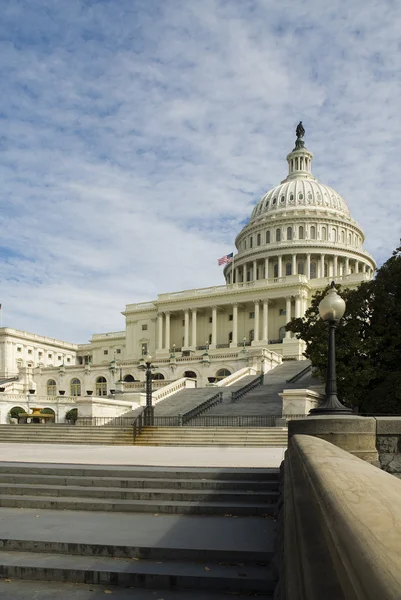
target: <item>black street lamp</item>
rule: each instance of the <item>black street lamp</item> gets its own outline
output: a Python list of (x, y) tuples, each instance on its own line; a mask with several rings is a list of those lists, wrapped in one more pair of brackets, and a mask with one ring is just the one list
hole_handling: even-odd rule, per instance
[(318, 407), (310, 410), (309, 415), (352, 414), (352, 410), (346, 407), (338, 400), (337, 393), (336, 368), (335, 355), (335, 331), (338, 324), (344, 314), (346, 305), (343, 299), (338, 295), (333, 281), (330, 289), (322, 300), (319, 305), (319, 311), (321, 319), (328, 323), (328, 354), (327, 373), (324, 402)]
[(145, 426), (152, 426), (154, 422), (154, 409), (152, 405), (152, 371), (156, 368), (151, 362), (152, 358), (150, 355), (146, 355), (141, 358), (145, 363), (138, 365), (138, 369), (145, 371), (146, 389), (146, 407), (144, 413), (145, 422)]

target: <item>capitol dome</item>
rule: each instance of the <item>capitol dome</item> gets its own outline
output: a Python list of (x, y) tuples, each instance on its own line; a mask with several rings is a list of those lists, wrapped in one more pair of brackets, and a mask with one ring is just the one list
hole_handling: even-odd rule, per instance
[(357, 273), (366, 273), (367, 278), (372, 277), (376, 265), (371, 255), (363, 249), (364, 235), (363, 230), (353, 218), (345, 201), (337, 191), (319, 182), (312, 174), (313, 153), (306, 148), (303, 138), (305, 133), (301, 122), (297, 128), (297, 137), (294, 149), (287, 155), (288, 175), (281, 183), (263, 195), (254, 208), (249, 221), (238, 235), (235, 244), (238, 252), (234, 257), (234, 267), (228, 264), (225, 270), (226, 283), (245, 283), (263, 279), (267, 280), (294, 275), (305, 275), (308, 280), (334, 277), (345, 278)]

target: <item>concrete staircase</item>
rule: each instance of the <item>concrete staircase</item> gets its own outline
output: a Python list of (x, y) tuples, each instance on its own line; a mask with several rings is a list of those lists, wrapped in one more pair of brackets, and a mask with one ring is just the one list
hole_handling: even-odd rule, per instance
[(0, 425), (0, 443), (22, 443), (87, 444), (110, 445), (133, 445), (133, 427), (120, 427), (106, 426), (102, 427), (88, 426), (49, 425), (37, 424), (28, 424), (26, 425)]
[(177, 416), (179, 413), (183, 414), (195, 408), (214, 396), (220, 391), (220, 389), (207, 387), (208, 388), (191, 388), (185, 389), (176, 393), (155, 405), (154, 412), (154, 417), (164, 417)]
[[(224, 394), (222, 403), (212, 407), (203, 414), (206, 416), (223, 416), (282, 415), (282, 401), (279, 395), (284, 389), (297, 389), (306, 387), (312, 383), (311, 374), (310, 361), (287, 361), (276, 367), (270, 371), (265, 375), (263, 385), (256, 387), (248, 393), (240, 398), (235, 402), (231, 402), (231, 396)], [(299, 377), (300, 378), (292, 384), (291, 379)], [(302, 377), (301, 374), (305, 371), (307, 371)]]
[[(0, 577), (11, 579), (8, 597), (20, 599), (18, 580), (31, 580), (31, 591), (40, 589), (43, 593), (57, 582), (63, 598), (77, 598), (76, 590), (66, 595), (66, 582), (88, 584), (92, 593), (96, 584), (103, 584), (102, 595), (107, 587), (117, 598), (127, 598), (123, 588), (159, 590), (153, 598), (182, 599), (188, 597), (206, 600), (222, 600), (233, 596), (240, 598), (256, 595), (272, 599), (275, 580), (271, 567), (275, 537), (275, 523), (273, 518), (278, 497), (278, 469), (253, 469), (150, 467), (114, 467), (71, 465), (40, 465), (1, 463), (0, 471)], [(146, 596), (130, 589), (131, 596), (140, 599)], [(98, 597), (91, 594), (81, 598)]]
[(243, 447), (286, 447), (288, 442), (288, 428), (270, 427), (239, 427), (197, 427), (193, 426), (183, 427), (144, 427), (135, 442), (136, 445), (145, 446), (218, 446)]

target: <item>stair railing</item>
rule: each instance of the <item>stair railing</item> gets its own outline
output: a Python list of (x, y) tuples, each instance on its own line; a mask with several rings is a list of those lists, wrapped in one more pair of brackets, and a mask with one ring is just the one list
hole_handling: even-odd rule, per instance
[(209, 398), (199, 405), (195, 407), (184, 413), (180, 414), (180, 419), (179, 424), (182, 426), (189, 422), (190, 420), (204, 412), (210, 408), (222, 402), (223, 392), (218, 392)]
[(262, 385), (264, 377), (264, 376), (263, 372), (250, 382), (239, 389), (232, 392), (231, 398), (231, 402), (235, 402), (240, 398), (248, 393), (258, 386)]

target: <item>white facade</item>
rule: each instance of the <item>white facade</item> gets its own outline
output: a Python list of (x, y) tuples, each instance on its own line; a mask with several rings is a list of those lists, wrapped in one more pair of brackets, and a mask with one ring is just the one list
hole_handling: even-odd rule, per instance
[[(6, 391), (16, 391), (24, 378), (24, 392), (32, 385), (41, 396), (63, 390), (66, 396), (85, 395), (88, 390), (100, 396), (118, 388), (118, 380), (128, 378), (124, 391), (139, 389), (144, 377), (138, 366), (142, 353), (150, 353), (157, 368), (157, 377), (169, 381), (187, 377), (196, 378), (201, 385), (250, 365), (260, 369), (263, 363), (273, 366), (272, 356), (301, 359), (303, 345), (283, 329), (290, 318), (302, 316), (309, 305), (313, 294), (333, 280), (347, 286), (356, 286), (361, 282), (372, 278), (376, 265), (372, 257), (363, 249), (364, 233), (352, 217), (344, 199), (335, 191), (319, 182), (312, 174), (312, 153), (305, 148), (302, 139), (298, 138), (295, 149), (287, 156), (288, 177), (263, 196), (254, 209), (249, 222), (238, 235), (235, 241), (237, 252), (232, 263), (224, 267), (225, 285), (160, 294), (154, 301), (127, 305), (123, 314), (126, 320), (125, 331), (94, 334), (89, 344), (77, 345), (5, 328), (0, 330), (0, 374), (5, 378), (21, 373), (20, 383), (9, 382)], [(22, 370), (31, 367), (29, 376)]]

